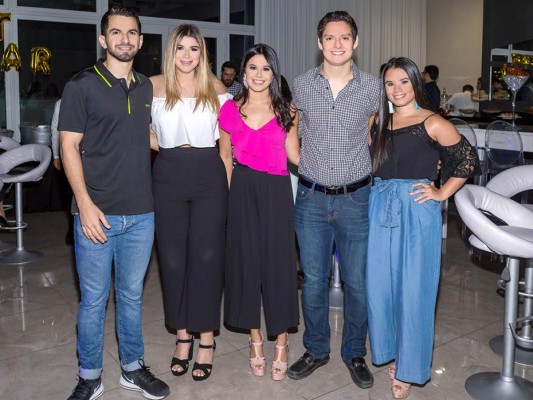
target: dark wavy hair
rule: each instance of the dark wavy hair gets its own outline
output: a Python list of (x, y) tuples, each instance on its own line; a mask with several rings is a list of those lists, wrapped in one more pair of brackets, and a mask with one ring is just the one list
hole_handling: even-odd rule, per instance
[(381, 74), (381, 102), (380, 109), (372, 125), (372, 141), (371, 148), (373, 156), (373, 171), (375, 172), (380, 165), (387, 159), (386, 146), (388, 140), (392, 140), (388, 129), (393, 123), (393, 116), (389, 109), (388, 100), (385, 89), (385, 75), (389, 69), (398, 68), (406, 72), (415, 93), (415, 99), (419, 107), (430, 110), (432, 110), (428, 103), (421, 74), (417, 66), (411, 59), (404, 57), (396, 57), (389, 60), (385, 65)]
[(135, 9), (127, 7), (119, 6), (113, 6), (102, 16), (101, 23), (101, 35), (105, 36), (109, 25), (109, 17), (117, 15), (118, 16), (122, 16), (134, 18), (138, 26), (139, 34), (141, 34), (141, 23), (137, 13)]
[(280, 74), (279, 61), (276, 53), (273, 48), (265, 44), (256, 44), (247, 51), (241, 64), (239, 78), (241, 82), (241, 89), (234, 99), (237, 102), (242, 101), (239, 109), (242, 116), (246, 117), (241, 107), (248, 101), (249, 95), (249, 90), (244, 84), (243, 79), (245, 79), (245, 69), (250, 59), (256, 55), (263, 55), (271, 69), (274, 76), (269, 88), (269, 92), (272, 108), (277, 117), (277, 123), (284, 128), (287, 133), (293, 125), (294, 117), (291, 112), (292, 110), (290, 100), (291, 96), (289, 87), (282, 87), (282, 79)]

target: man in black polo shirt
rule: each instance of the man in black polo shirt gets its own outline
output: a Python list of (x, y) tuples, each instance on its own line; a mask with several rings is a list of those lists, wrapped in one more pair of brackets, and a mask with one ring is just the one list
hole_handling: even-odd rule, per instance
[(142, 45), (141, 24), (134, 10), (122, 7), (112, 7), (102, 18), (99, 42), (106, 51), (107, 58), (77, 75), (65, 87), (60, 113), (59, 124), (62, 157), (65, 171), (74, 194), (73, 205), (76, 264), (80, 282), (81, 300), (78, 313), (78, 337), (77, 346), (80, 368), (79, 381), (69, 399), (91, 400), (100, 397), (104, 391), (101, 379), (105, 310), (109, 292), (113, 261), (115, 266), (116, 329), (121, 367), (120, 385), (124, 388), (139, 391), (148, 399), (162, 399), (170, 393), (168, 385), (154, 376), (144, 364), (144, 348), (141, 323), (141, 316), (143, 283), (152, 248), (154, 233), (153, 201), (151, 191), (150, 142), (149, 128), (152, 86), (149, 80), (132, 69), (133, 59)]

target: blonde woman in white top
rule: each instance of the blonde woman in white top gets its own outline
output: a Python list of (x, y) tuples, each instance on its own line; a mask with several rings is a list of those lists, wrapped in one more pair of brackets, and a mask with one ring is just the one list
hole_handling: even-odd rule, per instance
[(217, 151), (216, 142), (219, 138), (217, 116), (221, 106), (231, 96), (227, 95), (225, 87), (209, 70), (204, 38), (196, 25), (179, 25), (168, 38), (163, 74), (151, 78), (154, 88), (154, 97), (152, 107), (152, 148), (159, 151), (153, 169), (153, 188), (155, 203), (155, 222), (164, 297), (165, 322), (168, 328), (177, 332), (176, 348), (171, 364), (171, 372), (177, 376), (184, 375), (188, 370), (193, 351), (193, 334), (199, 333), (200, 343), (192, 373), (193, 380), (204, 380), (210, 377), (215, 346), (213, 331), (218, 329), (220, 324), (220, 306), (224, 272), (225, 227), (229, 178), (231, 171), (231, 144), (225, 138), (221, 138)]

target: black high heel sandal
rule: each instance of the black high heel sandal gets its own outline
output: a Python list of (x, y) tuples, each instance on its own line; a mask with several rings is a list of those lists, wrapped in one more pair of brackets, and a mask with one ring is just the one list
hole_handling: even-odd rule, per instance
[[(200, 364), (196, 362), (195, 361), (192, 371), (192, 377), (194, 381), (202, 381), (208, 379), (210, 376), (213, 368), (213, 364)], [(212, 345), (205, 345), (199, 344), (199, 348), (206, 349), (213, 349), (213, 358), (214, 356), (214, 352), (216, 349), (216, 343), (214, 340)], [(204, 372), (204, 375), (200, 376), (199, 376), (194, 375), (194, 371), (199, 370), (200, 370)]]
[[(194, 339), (194, 335), (189, 339), (176, 339), (176, 346), (180, 343), (190, 343), (191, 345), (189, 349), (188, 359), (179, 359), (175, 357), (172, 358), (170, 367), (171, 371), (174, 376), (181, 376), (188, 372), (189, 365), (189, 361), (192, 360), (193, 353)], [(176, 371), (173, 367), (177, 365), (183, 369), (180, 371)]]

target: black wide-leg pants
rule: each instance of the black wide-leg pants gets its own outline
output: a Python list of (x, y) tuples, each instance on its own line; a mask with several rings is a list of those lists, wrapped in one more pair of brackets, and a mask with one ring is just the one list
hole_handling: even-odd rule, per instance
[(155, 223), (164, 298), (165, 324), (172, 329), (186, 329), (191, 332), (204, 332), (216, 330), (220, 325), (220, 313), (224, 271), (225, 235), (228, 189), (226, 173), (223, 162), (214, 148), (201, 149), (197, 148), (161, 149), (154, 164), (153, 177), (153, 190), (155, 202)]

